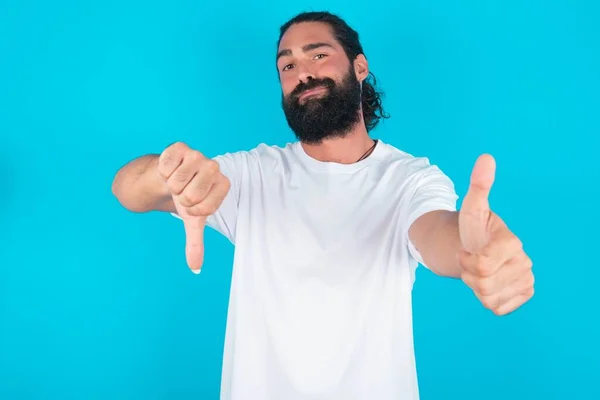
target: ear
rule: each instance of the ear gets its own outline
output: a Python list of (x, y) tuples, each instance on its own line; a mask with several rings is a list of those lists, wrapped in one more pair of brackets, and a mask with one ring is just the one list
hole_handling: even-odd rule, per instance
[(363, 54), (359, 54), (354, 61), (354, 69), (358, 80), (362, 82), (363, 81), (368, 77), (369, 73), (368, 62), (366, 58)]

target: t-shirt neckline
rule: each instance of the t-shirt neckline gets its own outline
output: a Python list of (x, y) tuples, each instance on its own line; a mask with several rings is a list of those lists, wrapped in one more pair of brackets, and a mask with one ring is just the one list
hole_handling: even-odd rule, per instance
[(293, 149), (303, 163), (312, 170), (331, 172), (344, 172), (349, 173), (357, 171), (381, 159), (385, 152), (385, 143), (380, 139), (378, 139), (374, 149), (369, 156), (362, 160), (351, 164), (344, 164), (335, 162), (318, 160), (308, 155), (304, 150), (300, 141), (293, 142)]

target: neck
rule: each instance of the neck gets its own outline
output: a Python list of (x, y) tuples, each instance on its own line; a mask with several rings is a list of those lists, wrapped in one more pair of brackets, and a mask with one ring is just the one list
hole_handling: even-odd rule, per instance
[(317, 144), (312, 144), (300, 143), (307, 155), (319, 161), (326, 162), (334, 162), (344, 164), (350, 164), (354, 163), (366, 152), (373, 146), (374, 140), (370, 138), (364, 124), (359, 122), (356, 127), (341, 137), (326, 138)]

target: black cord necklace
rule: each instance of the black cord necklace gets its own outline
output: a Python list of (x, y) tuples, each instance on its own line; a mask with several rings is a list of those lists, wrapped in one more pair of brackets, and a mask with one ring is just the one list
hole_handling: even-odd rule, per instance
[(370, 155), (373, 151), (378, 142), (377, 138), (376, 140), (375, 138), (374, 143), (356, 162), (362, 161), (364, 159)]

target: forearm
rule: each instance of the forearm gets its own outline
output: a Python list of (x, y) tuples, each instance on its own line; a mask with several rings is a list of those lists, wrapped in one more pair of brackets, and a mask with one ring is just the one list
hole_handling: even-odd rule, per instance
[(457, 254), (461, 246), (458, 223), (458, 212), (442, 211), (435, 211), (423, 216), (425, 224), (420, 224), (427, 227), (419, 232), (415, 232), (413, 242), (421, 254), (424, 262), (431, 271), (441, 276), (459, 278), (461, 269), (458, 263)]
[(138, 158), (130, 162), (121, 168), (117, 173), (113, 181), (112, 188), (112, 192), (122, 205), (127, 209), (134, 212), (146, 212), (155, 210), (170, 211), (174, 209), (166, 184), (160, 180), (157, 169), (158, 163), (158, 155), (147, 155)]

